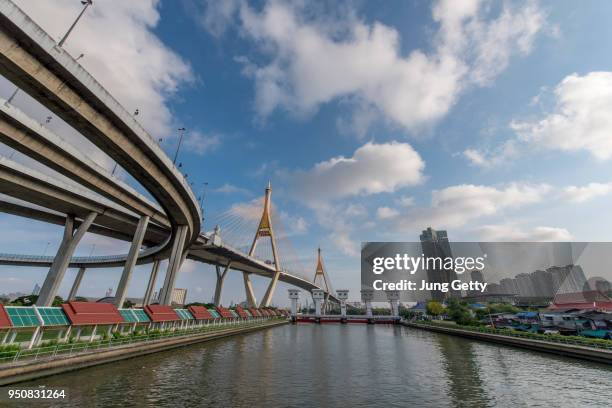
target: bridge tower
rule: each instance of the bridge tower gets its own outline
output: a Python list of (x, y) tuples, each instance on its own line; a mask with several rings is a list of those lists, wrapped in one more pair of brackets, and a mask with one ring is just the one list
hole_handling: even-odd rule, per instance
[(313, 283), (321, 288), (325, 288), (324, 289), (326, 293), (325, 300), (323, 307), (324, 311), (325, 311), (328, 302), (329, 296), (332, 290), (331, 286), (329, 283), (327, 273), (325, 269), (321, 252), (320, 246), (317, 251), (317, 263)]
[[(255, 250), (259, 239), (263, 237), (269, 237), (271, 243), (275, 272), (262, 300), (260, 307), (268, 307), (275, 290), (281, 271), (281, 263), (278, 255), (276, 239), (271, 219), (270, 209), (271, 207), (271, 195), (272, 189), (270, 181), (265, 190), (263, 213), (256, 232), (251, 246), (248, 255), (253, 256)], [(243, 272), (243, 275), (247, 300), (250, 306), (257, 307), (257, 303), (254, 293), (252, 284), (249, 273)]]

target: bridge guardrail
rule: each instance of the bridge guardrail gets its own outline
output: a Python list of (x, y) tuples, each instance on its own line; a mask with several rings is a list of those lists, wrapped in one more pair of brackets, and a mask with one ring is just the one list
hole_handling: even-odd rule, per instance
[(557, 337), (553, 335), (530, 333), (517, 331), (513, 331), (510, 329), (497, 329), (485, 327), (477, 327), (454, 325), (425, 321), (409, 322), (416, 325), (427, 325), (437, 327), (459, 330), (502, 335), (506, 336), (544, 341), (552, 343), (556, 343), (579, 346), (597, 348), (605, 350), (612, 350), (612, 340), (594, 339), (582, 339), (569, 336), (565, 337), (566, 336)]
[(117, 338), (111, 338), (104, 340), (87, 341), (72, 343), (58, 343), (53, 345), (38, 347), (31, 349), (18, 349), (14, 350), (0, 351), (0, 367), (20, 361), (29, 360), (35, 361), (40, 360), (49, 360), (59, 355), (66, 357), (101, 349), (109, 349), (121, 346), (138, 343), (146, 344), (157, 340), (170, 338), (187, 336), (193, 334), (200, 334), (231, 329), (257, 326), (269, 324), (274, 321), (282, 320), (282, 318), (258, 318), (256, 319), (250, 319), (221, 322), (193, 328), (177, 329), (140, 335), (128, 335)]

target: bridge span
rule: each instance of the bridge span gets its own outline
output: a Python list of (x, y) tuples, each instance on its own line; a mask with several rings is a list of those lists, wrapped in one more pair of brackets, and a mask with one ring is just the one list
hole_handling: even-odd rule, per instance
[[(337, 301), (326, 279), (325, 288), (303, 276), (282, 267), (270, 214), (271, 200), (271, 185), (266, 188), (264, 209), (250, 250), (246, 253), (223, 241), (221, 229), (208, 233), (202, 231), (202, 209), (187, 180), (157, 143), (127, 111), (70, 55), (10, 0), (0, 0), (0, 73), (56, 115), (109, 156), (147, 190), (155, 202), (148, 199), (98, 165), (63, 139), (6, 101), (0, 99), (0, 141), (61, 175), (66, 181), (54, 178), (5, 158), (0, 159), (0, 192), (11, 197), (16, 201), (0, 199), (0, 211), (32, 219), (64, 226), (64, 236), (55, 256), (15, 254), (0, 254), (0, 264), (45, 267), (49, 269), (37, 302), (38, 306), (50, 306), (68, 267), (80, 268), (73, 289), (74, 294), (86, 268), (124, 267), (114, 301), (119, 307), (123, 304), (134, 267), (138, 264), (153, 264), (148, 288), (153, 288), (161, 260), (169, 260), (159, 302), (169, 306), (173, 288), (182, 264), (187, 258), (216, 266), (217, 275), (215, 301), (219, 302), (225, 276), (230, 269), (243, 273), (246, 297), (251, 306), (257, 306), (250, 279), (251, 274), (271, 278), (260, 306), (268, 306), (279, 280), (310, 292), (324, 288), (328, 300)], [(129, 253), (106, 256), (73, 257), (80, 240), (88, 232), (130, 242)], [(254, 252), (259, 240), (266, 237), (270, 239), (274, 260), (270, 262), (257, 258)]]

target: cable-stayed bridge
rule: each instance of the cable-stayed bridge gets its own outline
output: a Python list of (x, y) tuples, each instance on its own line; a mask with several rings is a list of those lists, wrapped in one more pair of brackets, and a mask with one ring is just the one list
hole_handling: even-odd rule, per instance
[[(101, 167), (49, 129), (12, 105), (9, 100), (0, 100), (0, 141), (61, 176), (53, 177), (46, 172), (22, 165), (7, 158), (0, 158), (0, 192), (9, 198), (0, 198), (0, 211), (40, 221), (64, 226), (64, 234), (57, 253), (52, 256), (0, 254), (0, 264), (50, 267), (36, 304), (48, 307), (52, 302), (68, 267), (80, 268), (71, 295), (75, 295), (86, 268), (124, 267), (115, 297), (116, 306), (124, 303), (134, 266), (140, 264), (152, 264), (145, 302), (150, 302), (161, 260), (169, 260), (160, 296), (160, 303), (169, 305), (176, 278), (186, 258), (216, 266), (217, 280), (215, 299), (219, 301), (225, 277), (230, 269), (242, 272), (247, 302), (253, 306), (259, 305), (250, 280), (253, 274), (270, 278), (270, 283), (260, 302), (260, 306), (268, 306), (279, 280), (306, 290), (323, 289), (331, 300), (336, 300), (326, 278), (324, 287), (316, 283), (317, 274), (308, 272), (300, 263), (271, 199), (272, 187), (268, 185), (262, 200), (247, 209), (235, 207), (217, 217), (218, 228), (208, 233), (202, 231), (202, 209), (187, 180), (158, 144), (126, 110), (59, 44), (9, 0), (0, 0), (0, 73), (109, 156), (141, 185), (154, 200), (148, 199)], [(87, 232), (131, 242), (128, 253), (108, 256), (73, 257), (80, 241)]]

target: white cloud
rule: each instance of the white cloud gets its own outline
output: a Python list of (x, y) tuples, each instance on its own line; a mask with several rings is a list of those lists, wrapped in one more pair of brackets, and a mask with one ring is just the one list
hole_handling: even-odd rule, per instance
[(612, 72), (592, 72), (583, 76), (572, 74), (564, 78), (555, 88), (556, 106), (552, 112), (535, 121), (513, 121), (511, 126), (517, 133), (522, 140), (544, 148), (566, 151), (587, 151), (598, 160), (606, 160), (612, 157), (612, 100)]
[(572, 236), (567, 229), (562, 228), (538, 226), (527, 230), (523, 229), (514, 225), (486, 225), (476, 229), (483, 241), (568, 241), (572, 239)]
[(379, 207), (377, 210), (376, 214), (379, 219), (386, 219), (393, 218), (399, 215), (399, 211), (396, 209), (388, 207)]
[(434, 122), (445, 115), (454, 104), (462, 91), (470, 85), (486, 85), (505, 68), (514, 53), (525, 54), (530, 51), (536, 34), (545, 23), (545, 16), (532, 1), (523, 8), (514, 8), (505, 3), (498, 16), (491, 16), (490, 9), (482, 6), (481, 1), (444, 0), (437, 3), (433, 9), (433, 20), (440, 25), (439, 32), (434, 36), (431, 53), (416, 49), (403, 56), (400, 34), (395, 28), (376, 22), (370, 24), (355, 17), (354, 9), (344, 13), (343, 17), (320, 16), (302, 3), (267, 2), (261, 11), (254, 10), (245, 1), (238, 12), (242, 34), (253, 40), (269, 58), (266, 63), (255, 63), (243, 57), (244, 73), (255, 80), (256, 99), (255, 106), (259, 115), (265, 117), (277, 109), (285, 109), (300, 115), (306, 115), (316, 111), (320, 105), (338, 98), (348, 97), (356, 103), (359, 112), (369, 112), (365, 122), (363, 115), (356, 115), (353, 127), (342, 122), (343, 128), (356, 128), (359, 134), (373, 119), (370, 113), (377, 112), (391, 122), (409, 130), (417, 130)]
[(203, 2), (204, 8), (203, 12), (199, 14), (199, 22), (209, 33), (216, 37), (220, 36), (225, 32), (232, 21), (234, 13), (238, 10), (240, 4), (240, 0), (227, 0), (219, 1), (214, 0)]
[(500, 188), (481, 185), (470, 185), (466, 184), (448, 187), (441, 190), (432, 191), (431, 207), (411, 209), (408, 214), (399, 220), (398, 227), (402, 227), (407, 224), (411, 226), (427, 225), (437, 228), (450, 228), (462, 226), (479, 218), (495, 215), (506, 209), (515, 209), (527, 205), (541, 202), (547, 193), (551, 190), (550, 186), (544, 184), (534, 185), (519, 183), (512, 183)]
[(233, 194), (243, 194), (247, 195), (251, 193), (246, 189), (233, 185), (229, 183), (226, 183), (222, 185), (222, 186), (215, 189), (213, 191), (218, 193)]
[(573, 202), (579, 203), (588, 201), (594, 198), (601, 196), (609, 195), (612, 191), (612, 183), (601, 183), (593, 182), (583, 186), (569, 186), (564, 189), (564, 194), (567, 199)]
[[(172, 115), (167, 105), (169, 97), (175, 93), (183, 83), (193, 81), (193, 74), (188, 63), (162, 43), (153, 31), (159, 22), (158, 1), (128, 1), (114, 2), (96, 1), (87, 10), (63, 47), (74, 56), (85, 54), (79, 61), (129, 112), (139, 110), (138, 120), (156, 137), (164, 137), (171, 132)], [(61, 38), (82, 8), (81, 2), (69, 0), (59, 0), (52, 2), (44, 0), (17, 0), (16, 3), (46, 31), (57, 40)]]
[(199, 155), (203, 155), (207, 153), (216, 149), (220, 145), (221, 141), (221, 137), (216, 134), (205, 134), (199, 131), (192, 131), (187, 133), (183, 142), (188, 151)]
[(403, 206), (404, 207), (410, 207), (414, 205), (415, 203), (415, 201), (413, 197), (407, 196), (402, 196), (397, 200), (399, 205)]
[(340, 156), (318, 163), (311, 169), (307, 171), (297, 171), (286, 175), (291, 181), (294, 196), (308, 203), (315, 204), (358, 195), (370, 195), (380, 193), (391, 193), (403, 187), (418, 185), (423, 179), (423, 171), (425, 164), (419, 155), (409, 144), (394, 142), (379, 144), (369, 142), (357, 149), (351, 157)]
[(300, 235), (305, 233), (308, 229), (308, 224), (305, 218), (301, 216), (294, 216), (282, 210), (279, 215), (279, 222), (275, 222), (276, 218), (273, 222), (278, 225), (279, 232), (278, 237), (283, 237), (295, 235)]
[(498, 148), (492, 151), (472, 149), (467, 149), (462, 152), (463, 156), (469, 161), (471, 165), (484, 168), (489, 168), (497, 166), (507, 162), (512, 159), (518, 156), (519, 152), (517, 144), (515, 140), (509, 140), (505, 142)]

